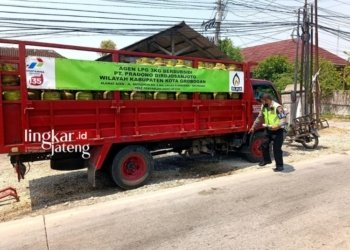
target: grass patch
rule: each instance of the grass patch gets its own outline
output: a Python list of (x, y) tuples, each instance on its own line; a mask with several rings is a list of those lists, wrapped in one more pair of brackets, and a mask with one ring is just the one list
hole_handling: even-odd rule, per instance
[(322, 113), (320, 117), (324, 119), (330, 120), (334, 119), (341, 120), (345, 120), (350, 121), (350, 115), (337, 115), (329, 113)]

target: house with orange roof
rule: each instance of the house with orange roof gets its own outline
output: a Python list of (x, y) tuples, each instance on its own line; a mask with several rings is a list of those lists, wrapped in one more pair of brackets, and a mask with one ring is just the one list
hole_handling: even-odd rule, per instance
[[(302, 57), (301, 56), (301, 40), (288, 39), (290, 40), (285, 40), (264, 44), (255, 46), (243, 48), (242, 53), (245, 61), (254, 62), (259, 62), (267, 58), (267, 57), (279, 55), (286, 56), (291, 63), (295, 63), (296, 52), (298, 43), (299, 41), (299, 54), (298, 58)], [(348, 63), (348, 61), (320, 47), (319, 48), (319, 55), (320, 57), (332, 62), (336, 66), (341, 68), (345, 67)], [(315, 46), (313, 46), (314, 52), (315, 50)]]

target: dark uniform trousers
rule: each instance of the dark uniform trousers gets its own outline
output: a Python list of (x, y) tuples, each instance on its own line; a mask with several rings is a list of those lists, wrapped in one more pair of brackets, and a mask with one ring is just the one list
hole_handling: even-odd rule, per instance
[(262, 143), (261, 147), (263, 155), (264, 162), (271, 162), (270, 150), (270, 143), (273, 142), (273, 151), (276, 164), (276, 168), (283, 167), (283, 155), (282, 146), (284, 139), (284, 131), (283, 129), (279, 129), (275, 131), (272, 131), (267, 129), (265, 130), (266, 140)]

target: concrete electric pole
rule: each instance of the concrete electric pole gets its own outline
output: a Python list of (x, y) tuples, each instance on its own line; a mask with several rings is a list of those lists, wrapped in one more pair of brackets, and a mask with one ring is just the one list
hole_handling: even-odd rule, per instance
[(216, 1), (217, 7), (216, 7), (215, 24), (215, 34), (214, 41), (215, 45), (219, 46), (220, 32), (222, 19), (223, 13), (223, 7), (222, 0), (218, 0)]
[[(316, 74), (316, 72), (319, 72), (319, 42), (318, 23), (318, 0), (315, 0), (314, 6), (315, 8), (315, 65), (314, 74)], [(316, 119), (319, 120), (320, 110), (320, 89), (318, 76), (316, 76), (315, 85), (315, 99), (314, 101), (315, 103)]]

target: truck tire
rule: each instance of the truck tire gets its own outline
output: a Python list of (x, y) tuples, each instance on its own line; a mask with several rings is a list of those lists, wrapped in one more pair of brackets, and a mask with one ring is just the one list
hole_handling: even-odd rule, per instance
[(254, 137), (250, 140), (250, 144), (245, 147), (245, 157), (248, 161), (253, 162), (253, 163), (262, 161), (263, 158), (261, 148), (260, 148), (262, 143), (264, 140), (264, 136), (262, 132), (258, 132), (252, 135)]
[(111, 168), (111, 176), (114, 182), (120, 187), (124, 189), (131, 189), (139, 187), (145, 184), (149, 179), (153, 171), (154, 165), (154, 161), (149, 151), (145, 148), (141, 146), (127, 146), (118, 152), (114, 158)]

